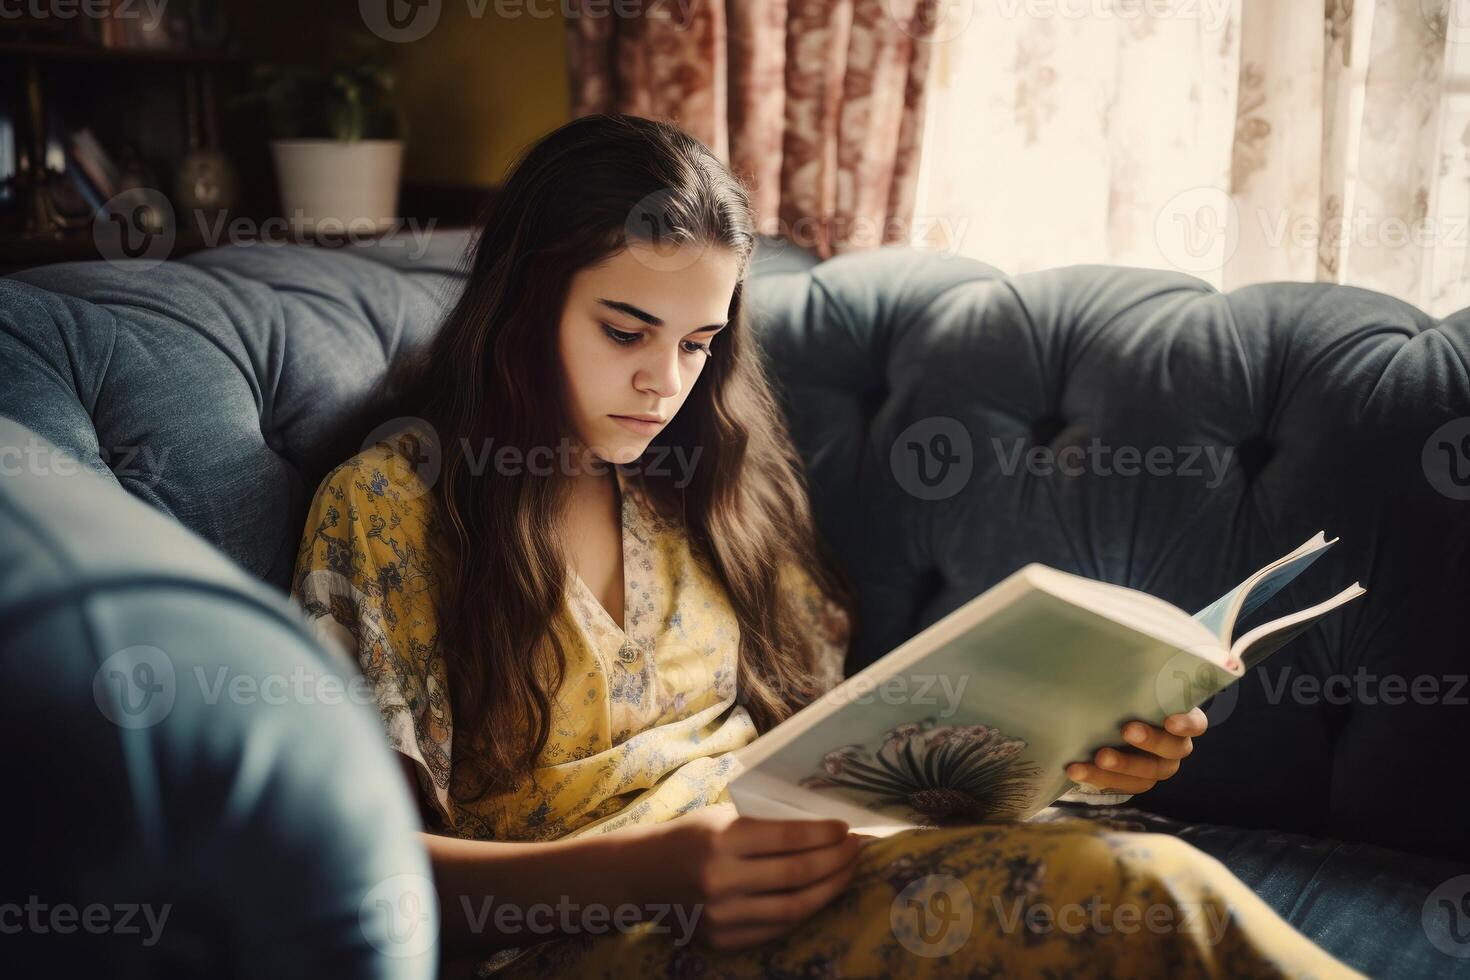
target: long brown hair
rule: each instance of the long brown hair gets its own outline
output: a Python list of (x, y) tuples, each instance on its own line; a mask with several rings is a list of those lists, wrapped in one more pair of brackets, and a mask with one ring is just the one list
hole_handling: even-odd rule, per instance
[(743, 310), (744, 279), (756, 238), (747, 191), (705, 145), (672, 125), (623, 114), (596, 114), (565, 124), (524, 150), (477, 223), (478, 235), (469, 249), (465, 288), (432, 341), (397, 363), (385, 386), (392, 412), (426, 421), (443, 448), (442, 473), (433, 486), (441, 573), (439, 639), (450, 685), (457, 797), (471, 799), (512, 788), (530, 773), (549, 736), (553, 695), (565, 673), (564, 641), (555, 627), (568, 585), (566, 558), (558, 533), (568, 479), (473, 473), (465, 454), (448, 447), (556, 447), (570, 431), (559, 388), (557, 328), (573, 274), (623, 249), (630, 238), (725, 248), (737, 255), (739, 273), (721, 341), (677, 415), (649, 445), (677, 459), (698, 460), (691, 472), (659, 477), (655, 466), (640, 467), (635, 484), (662, 515), (676, 515), (688, 530), (692, 547), (726, 589), (740, 626), (736, 696), (762, 732), (820, 693), (814, 677), (814, 647), (778, 584), (778, 571), (790, 561), (805, 569), (822, 591), (853, 618), (852, 590), (814, 531), (805, 477)]

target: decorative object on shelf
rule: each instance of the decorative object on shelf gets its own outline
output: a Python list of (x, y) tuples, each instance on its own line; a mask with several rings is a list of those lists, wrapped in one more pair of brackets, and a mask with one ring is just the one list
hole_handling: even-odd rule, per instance
[(271, 144), (285, 215), (308, 230), (335, 233), (385, 230), (396, 222), (405, 125), (396, 90), (396, 77), (383, 41), (359, 34), (348, 41), (348, 48), (325, 67), (269, 65), (256, 66), (252, 90), (232, 102), (232, 107), (265, 102), (273, 138)]
[(84, 190), (73, 171), (58, 172), (48, 169), (44, 185), (46, 213), (53, 230), (64, 232), (86, 227), (92, 220), (100, 204)]
[[(168, 194), (184, 188), (187, 208), (226, 209), (249, 182), (238, 180), (228, 160), (216, 153), (212, 84), (233, 76), (248, 63), (224, 32), (220, 0), (180, 0), (163, 7), (131, 0), (94, 0), (108, 16), (0, 18), (0, 274), (57, 261), (93, 259), (99, 256), (94, 217), (127, 209), (136, 231), (170, 227), (174, 212)], [(149, 114), (141, 124), (130, 112), (119, 112), (115, 89), (151, 105), (167, 86), (179, 86), (193, 74), (201, 80), (177, 102), (188, 109), (188, 119)], [(175, 250), (188, 250), (216, 243), (193, 228), (177, 229)], [(109, 90), (98, 100), (68, 79), (70, 65), (84, 65), (87, 82)], [(130, 180), (124, 182), (118, 153), (109, 158), (102, 145), (113, 151), (128, 138), (134, 139)], [(144, 18), (133, 44), (124, 30), (125, 6), (135, 20)], [(136, 145), (147, 145), (157, 176), (142, 164)], [(143, 138), (136, 126), (158, 127)], [(131, 185), (128, 199), (115, 201)]]
[(169, 234), (174, 223), (173, 214), (166, 213), (168, 202), (158, 191), (160, 185), (155, 171), (143, 160), (135, 144), (127, 143), (120, 148), (118, 161), (119, 179), (116, 197), (130, 192), (125, 210), (131, 215), (132, 225), (140, 232), (156, 235)]
[(74, 172), (68, 172), (65, 151), (59, 140), (59, 123), (55, 113), (46, 111), (37, 72), (27, 71), (26, 92), (29, 120), (32, 131), (18, 158), (16, 184), (28, 198), (29, 210), (25, 233), (46, 237), (58, 237), (85, 226), (93, 214), (82, 188), (77, 185)]
[[(212, 97), (200, 98), (201, 81), (197, 72), (188, 71), (185, 81), (186, 108), (189, 148), (180, 164), (176, 178), (174, 202), (179, 211), (196, 213), (201, 221), (212, 224), (219, 214), (235, 204), (238, 182), (231, 162), (217, 148)], [(207, 74), (202, 82), (207, 94), (211, 81)]]

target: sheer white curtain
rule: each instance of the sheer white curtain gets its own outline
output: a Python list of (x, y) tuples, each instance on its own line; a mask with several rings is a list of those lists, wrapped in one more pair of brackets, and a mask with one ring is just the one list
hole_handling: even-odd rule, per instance
[(938, 27), (915, 227), (929, 246), (979, 258), (1012, 272), (1090, 262), (1180, 269), (1224, 288), (1271, 280), (1341, 281), (1393, 294), (1438, 315), (1470, 305), (1470, 0), (959, 0), (951, 0)]

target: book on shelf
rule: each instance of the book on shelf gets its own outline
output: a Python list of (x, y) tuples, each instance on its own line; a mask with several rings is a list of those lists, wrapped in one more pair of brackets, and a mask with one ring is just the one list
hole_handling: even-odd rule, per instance
[(75, 160), (88, 181), (104, 201), (112, 197), (118, 191), (120, 176), (117, 167), (87, 126), (71, 133), (68, 143), (69, 156)]

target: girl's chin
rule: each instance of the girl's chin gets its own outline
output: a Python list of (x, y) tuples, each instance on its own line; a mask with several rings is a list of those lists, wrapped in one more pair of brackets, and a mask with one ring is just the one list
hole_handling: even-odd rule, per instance
[(590, 451), (599, 459), (606, 463), (621, 465), (625, 465), (633, 462), (641, 456), (648, 446), (649, 439), (632, 436), (630, 438), (620, 439), (603, 446), (593, 446)]

